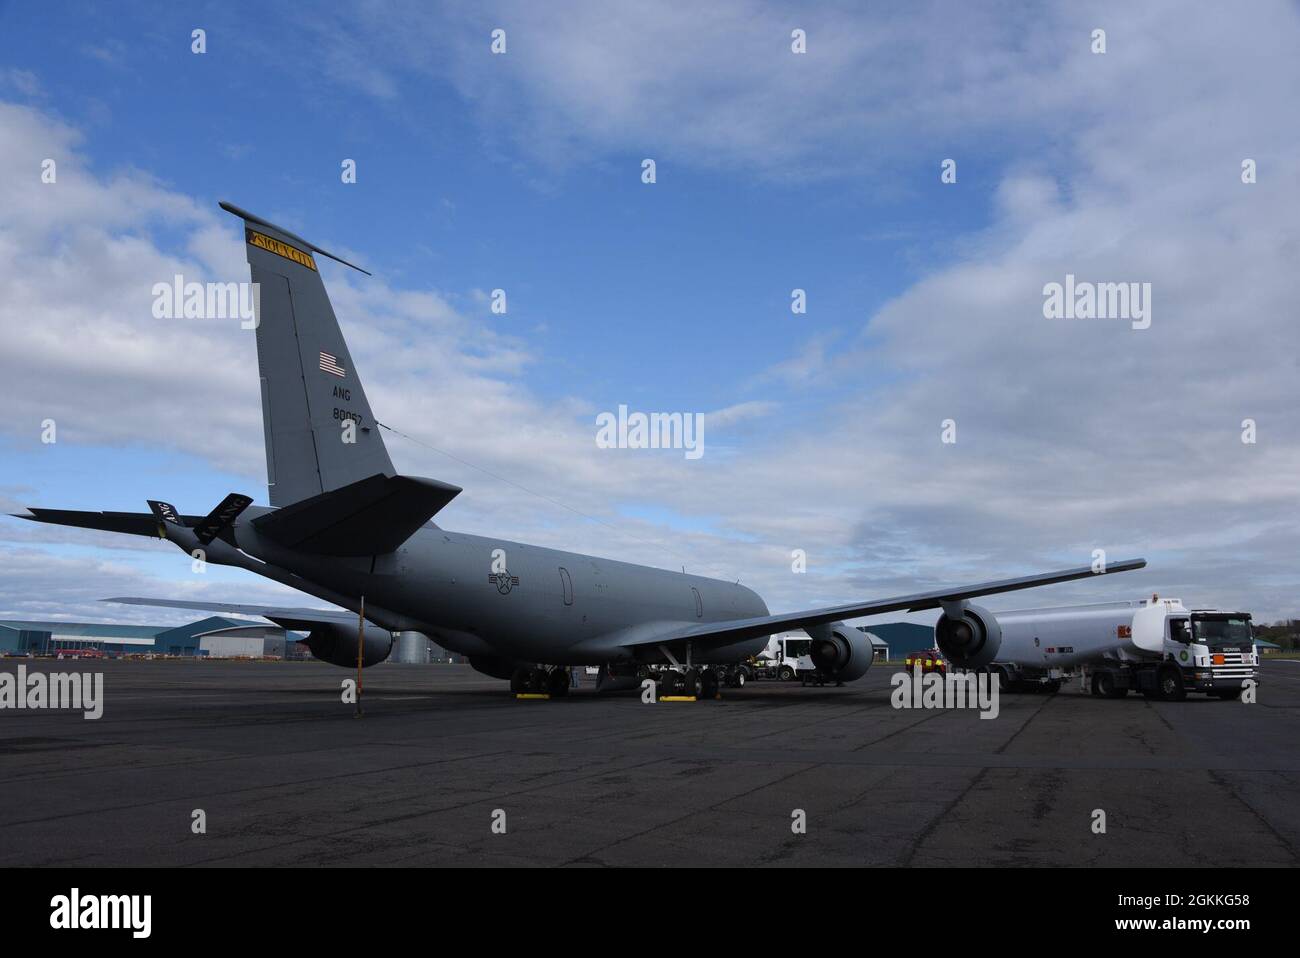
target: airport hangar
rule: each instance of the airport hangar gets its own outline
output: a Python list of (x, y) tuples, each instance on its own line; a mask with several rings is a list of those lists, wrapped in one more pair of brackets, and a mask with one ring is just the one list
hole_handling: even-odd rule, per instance
[[(109, 656), (135, 655), (156, 655), (219, 658), (245, 657), (256, 658), (311, 658), (310, 654), (298, 634), (268, 623), (212, 616), (180, 626), (129, 625), (0, 619), (0, 655), (56, 655), (62, 652), (100, 651)], [(400, 633), (389, 661), (404, 664), (464, 661), (416, 633)]]
[(283, 658), (296, 655), (296, 636), (277, 626), (214, 616), (180, 626), (126, 625), (0, 619), (0, 654), (56, 655), (61, 652), (100, 651), (108, 655), (157, 655), (227, 657), (238, 656)]

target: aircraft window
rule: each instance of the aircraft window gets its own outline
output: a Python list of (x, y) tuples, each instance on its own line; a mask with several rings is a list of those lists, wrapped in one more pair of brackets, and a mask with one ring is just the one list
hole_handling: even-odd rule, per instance
[(563, 599), (565, 605), (573, 605), (573, 589), (570, 574), (564, 567), (559, 567), (559, 573), (562, 581)]
[(692, 591), (695, 603), (697, 617), (702, 617), (703, 613), (702, 600), (700, 593), (696, 588), (692, 587), (691, 591)]

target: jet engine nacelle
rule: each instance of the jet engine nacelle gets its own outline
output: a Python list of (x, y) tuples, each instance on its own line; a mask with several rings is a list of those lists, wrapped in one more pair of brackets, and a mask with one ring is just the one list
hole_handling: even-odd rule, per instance
[(958, 604), (945, 605), (943, 613), (935, 626), (936, 643), (947, 660), (957, 667), (972, 669), (982, 668), (994, 660), (1000, 648), (1002, 633), (995, 615), (986, 609), (964, 601)]
[(821, 673), (838, 681), (851, 681), (859, 678), (867, 672), (873, 662), (874, 654), (871, 642), (865, 633), (842, 622), (834, 622), (806, 628), (812, 640), (810, 654), (814, 664)]
[[(315, 658), (338, 666), (356, 668), (358, 647), (358, 633), (355, 627), (331, 624), (322, 624), (312, 629), (304, 643)], [(392, 633), (366, 623), (364, 630), (364, 639), (361, 659), (363, 668), (386, 660), (389, 656), (393, 645)]]

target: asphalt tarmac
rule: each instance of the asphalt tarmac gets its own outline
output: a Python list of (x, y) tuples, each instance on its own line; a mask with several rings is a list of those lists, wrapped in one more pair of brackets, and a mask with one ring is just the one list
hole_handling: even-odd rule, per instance
[[(842, 689), (758, 682), (713, 701), (644, 704), (634, 692), (597, 696), (588, 685), (557, 701), (521, 701), (466, 666), (385, 664), (366, 670), (363, 718), (341, 701), (340, 684), (350, 673), (321, 663), (200, 661), (86, 662), (5, 659), (0, 670), (102, 671), (104, 715), (90, 722), (78, 712), (0, 709), (0, 865), (122, 866), (543, 865), (1101, 866), (1295, 866), (1300, 850), (1300, 662), (1265, 662), (1256, 705), (1193, 696), (1180, 703), (1095, 699), (1070, 686), (1056, 694), (1002, 695), (997, 719), (980, 719), (977, 711), (896, 710), (890, 705), (889, 665)], [(206, 831), (195, 833), (196, 809), (202, 812)]]

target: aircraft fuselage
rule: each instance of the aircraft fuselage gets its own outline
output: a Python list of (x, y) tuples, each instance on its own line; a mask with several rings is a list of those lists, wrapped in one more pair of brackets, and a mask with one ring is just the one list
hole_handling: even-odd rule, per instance
[[(612, 643), (601, 639), (647, 627), (715, 622), (768, 615), (767, 606), (756, 592), (737, 583), (427, 526), (394, 552), (372, 558), (344, 558), (311, 555), (280, 547), (240, 522), (238, 540), (243, 550), (320, 586), (347, 595), (365, 595), (368, 608), (380, 607), (401, 618), (392, 627), (421, 631), (448, 649), (468, 655), (491, 655), (552, 664), (602, 664), (610, 660)], [(768, 641), (763, 637), (700, 651), (696, 661), (735, 662), (759, 651)]]

